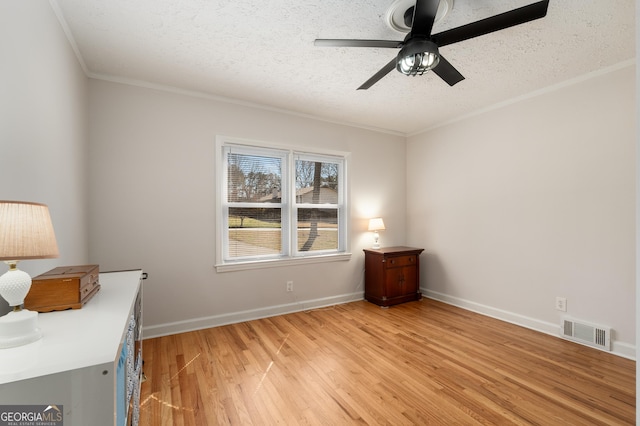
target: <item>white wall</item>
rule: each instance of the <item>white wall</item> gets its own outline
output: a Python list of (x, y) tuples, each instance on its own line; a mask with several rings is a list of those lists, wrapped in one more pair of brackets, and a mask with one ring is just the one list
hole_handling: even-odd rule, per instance
[(426, 248), (426, 267), (422, 269), (422, 285), (430, 296), (550, 333), (558, 334), (561, 315), (554, 307), (556, 296), (567, 297), (568, 314), (578, 319), (613, 327), (614, 350), (627, 356), (635, 357), (635, 151), (636, 133), (635, 66), (628, 65), (574, 84), (411, 137), (407, 144), (408, 244)]
[[(636, 235), (636, 258), (640, 250), (640, 173), (637, 172), (640, 170), (640, 123), (636, 118)], [(640, 87), (638, 87), (638, 81), (640, 81), (640, 30), (636, 24), (636, 88), (635, 92), (636, 96), (636, 107), (640, 112)], [(635, 319), (636, 331), (636, 342), (640, 341), (640, 318), (638, 314), (640, 311), (640, 291), (638, 291), (640, 284), (640, 271), (637, 266), (636, 260), (636, 315)], [(636, 424), (640, 424), (640, 410), (637, 409), (640, 405), (640, 383), (637, 379), (640, 375), (640, 365), (637, 361), (636, 364)], [(640, 20), (640, 0), (636, 0), (636, 23)]]
[[(380, 236), (384, 244), (403, 244), (405, 236), (405, 177), (403, 172), (405, 159), (405, 138), (239, 105), (92, 79), (90, 87), (90, 259), (104, 269), (143, 268), (150, 275), (144, 286), (145, 303), (144, 320), (147, 336), (180, 331), (363, 297), (363, 249), (372, 243), (371, 234), (366, 231), (369, 217), (383, 216), (388, 229)], [(215, 135), (223, 135), (303, 147), (322, 147), (351, 153), (350, 184), (351, 217), (350, 226), (352, 259), (348, 261), (246, 271), (217, 273), (215, 269)], [(294, 294), (284, 291), (287, 280), (294, 281)]]
[[(86, 194), (87, 84), (87, 80), (48, 2), (44, 1), (1, 1), (0, 6), (0, 136), (0, 183), (0, 199), (41, 202), (49, 205), (60, 253), (59, 259), (23, 261), (19, 267), (34, 276), (62, 264), (85, 264), (88, 260)], [(0, 312), (8, 308), (3, 299), (0, 303)], [(7, 270), (6, 265), (0, 264), (0, 274)]]

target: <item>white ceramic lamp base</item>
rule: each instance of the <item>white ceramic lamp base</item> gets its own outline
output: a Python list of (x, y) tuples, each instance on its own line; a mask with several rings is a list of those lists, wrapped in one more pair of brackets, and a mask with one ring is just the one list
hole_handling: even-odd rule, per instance
[(38, 312), (31, 311), (22, 309), (24, 310), (11, 312), (0, 318), (0, 348), (8, 348), (25, 345), (37, 341), (42, 337), (42, 333), (38, 326)]
[(373, 249), (380, 249), (379, 239), (379, 235), (378, 231), (374, 231), (374, 242), (372, 246)]
[(32, 280), (28, 273), (17, 269), (17, 261), (10, 264), (10, 269), (0, 277), (0, 295), (8, 302), (11, 307), (18, 307), (22, 305), (26, 296), (28, 293), (32, 284)]
[(0, 277), (0, 294), (9, 304), (15, 310), (0, 318), (0, 349), (20, 346), (31, 343), (38, 340), (43, 336), (38, 326), (38, 312), (21, 309), (24, 299), (28, 293), (31, 286), (32, 280), (28, 273), (27, 273), (16, 268), (17, 261), (10, 261), (10, 270)]

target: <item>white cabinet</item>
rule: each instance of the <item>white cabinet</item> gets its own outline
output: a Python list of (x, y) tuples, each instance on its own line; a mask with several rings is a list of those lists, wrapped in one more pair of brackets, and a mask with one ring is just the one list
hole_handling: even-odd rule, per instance
[(1, 406), (14, 405), (53, 405), (61, 407), (65, 426), (91, 426), (136, 424), (139, 407), (140, 380), (142, 371), (141, 318), (142, 300), (141, 282), (143, 275), (142, 270), (100, 273), (100, 291), (81, 309), (44, 313), (39, 314), (39, 324), (44, 336), (39, 341), (19, 347), (0, 350), (0, 402)]

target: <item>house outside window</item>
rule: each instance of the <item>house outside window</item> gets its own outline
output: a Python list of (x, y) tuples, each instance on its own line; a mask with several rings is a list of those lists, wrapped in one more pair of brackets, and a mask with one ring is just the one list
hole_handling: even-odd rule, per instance
[(347, 253), (347, 219), (348, 215), (346, 174), (348, 155), (341, 153), (306, 152), (292, 148), (272, 147), (260, 143), (240, 141), (219, 136), (217, 145), (218, 153), (218, 247), (217, 264), (218, 270), (226, 270), (225, 265), (234, 271), (239, 266), (263, 267), (289, 261), (312, 260), (342, 260)]

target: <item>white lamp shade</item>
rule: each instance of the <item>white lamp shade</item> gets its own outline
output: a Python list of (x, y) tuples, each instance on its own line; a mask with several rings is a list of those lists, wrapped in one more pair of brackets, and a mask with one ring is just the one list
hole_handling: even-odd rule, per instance
[(53, 227), (47, 205), (37, 203), (10, 201), (0, 201), (0, 260), (18, 260), (52, 258), (58, 257), (59, 253)]
[(382, 218), (372, 218), (371, 220), (370, 218), (368, 230), (370, 231), (374, 231), (385, 230), (385, 226)]

